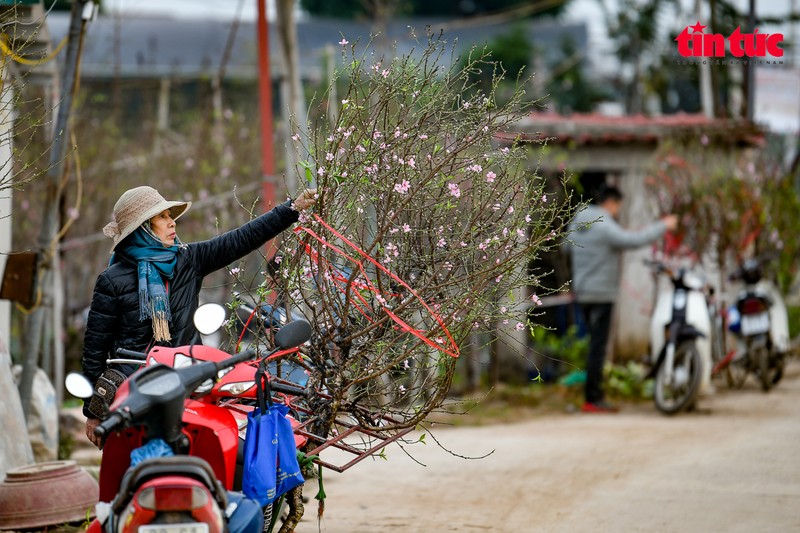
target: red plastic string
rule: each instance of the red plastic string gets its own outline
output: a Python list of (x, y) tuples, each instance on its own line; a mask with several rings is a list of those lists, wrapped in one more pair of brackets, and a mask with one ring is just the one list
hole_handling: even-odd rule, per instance
[(270, 361), (284, 356), (289, 354), (298, 352), (300, 347), (293, 347), (285, 350), (281, 350), (269, 356), (264, 359), (266, 361)]
[(237, 341), (235, 351), (238, 353), (240, 345), (247, 330), (249, 325), (256, 313), (257, 308), (256, 306), (250, 314), (246, 322), (245, 323), (241, 333)]
[[(454, 358), (460, 355), (459, 349), (440, 316), (408, 284), (341, 234), (315, 214), (314, 219), (363, 258), (371, 263), (378, 269), (410, 292), (430, 314), (435, 319), (446, 338), (446, 342), (437, 342), (428, 338), (425, 331), (412, 327), (386, 306), (382, 305), (384, 312), (404, 331), (413, 335), (431, 347)], [(381, 292), (369, 280), (363, 262), (349, 255), (345, 251), (330, 243), (308, 227), (298, 225), (293, 232), (297, 233), (304, 232), (327, 248), (340, 255), (358, 267), (367, 284), (359, 283), (360, 287), (365, 288), (377, 294)], [(354, 293), (361, 304), (353, 300), (353, 305), (367, 318), (371, 320), (366, 311), (367, 302), (357, 289)], [(319, 267), (320, 258), (330, 266), (330, 262), (323, 258), (306, 243), (305, 248), (311, 260), (316, 262)], [(347, 284), (348, 280), (343, 276), (338, 275), (339, 279), (335, 279), (332, 274), (332, 280)], [(389, 296), (399, 296), (393, 294)]]

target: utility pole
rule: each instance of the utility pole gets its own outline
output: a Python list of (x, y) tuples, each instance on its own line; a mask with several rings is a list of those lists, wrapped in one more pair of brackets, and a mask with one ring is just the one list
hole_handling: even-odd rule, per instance
[(59, 200), (61, 193), (61, 182), (70, 134), (69, 123), (78, 64), (86, 22), (89, 16), (84, 17), (86, 4), (91, 0), (74, 0), (71, 11), (64, 71), (61, 80), (61, 91), (62, 99), (58, 107), (48, 169), (44, 177), (46, 194), (41, 228), (37, 245), (39, 254), (38, 262), (37, 293), (41, 295), (39, 308), (30, 315), (25, 332), (25, 356), (19, 390), (23, 411), (27, 419), (30, 409), (33, 380), (38, 364), (46, 307), (53, 303), (53, 268), (56, 257), (59, 216)]
[[(701, 107), (704, 115), (708, 118), (715, 118), (712, 84), (710, 65), (706, 62), (698, 61), (699, 77), (699, 85), (701, 100)], [(695, 16), (698, 21), (703, 20), (702, 13), (702, 0), (695, 0)], [(711, 31), (715, 30), (712, 26)], [(713, 20), (713, 15), (710, 19)]]
[[(746, 65), (745, 78), (745, 84), (746, 90), (745, 94), (746, 102), (746, 119), (750, 122), (754, 121), (755, 101), (755, 67), (751, 58)], [(749, 9), (747, 23), (747, 33), (754, 34), (756, 14), (756, 0), (749, 0)]]
[[(259, 83), (259, 99), (261, 131), (262, 165), (262, 188), (264, 211), (268, 210), (275, 206), (276, 184), (274, 165), (274, 148), (271, 77), (270, 72), (269, 33), (266, 0), (256, 0), (258, 9), (257, 18), (258, 63)], [(273, 258), (277, 250), (277, 245), (274, 239), (266, 245), (265, 256), (269, 261)]]

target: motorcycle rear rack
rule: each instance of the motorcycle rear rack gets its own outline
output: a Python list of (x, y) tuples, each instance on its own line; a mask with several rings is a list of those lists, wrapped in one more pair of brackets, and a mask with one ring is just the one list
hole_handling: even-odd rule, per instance
[[(364, 459), (378, 452), (390, 444), (400, 439), (413, 430), (413, 427), (400, 430), (391, 434), (386, 434), (361, 427), (357, 424), (338, 418), (334, 425), (344, 428), (335, 437), (325, 438), (314, 434), (306, 429), (314, 419), (313, 417), (295, 428), (295, 433), (306, 437), (319, 446), (306, 453), (310, 456), (317, 455), (324, 450), (331, 447), (353, 454), (355, 458), (343, 464), (339, 465), (324, 461), (320, 458), (315, 459), (314, 463), (340, 473), (350, 468)], [(358, 447), (343, 441), (350, 438), (361, 440), (364, 447)], [(390, 423), (398, 423), (386, 415), (380, 418)]]
[[(293, 428), (295, 434), (306, 437), (316, 447), (306, 453), (307, 456), (318, 456), (312, 461), (316, 464), (334, 471), (341, 473), (413, 431), (414, 426), (389, 432), (366, 428), (361, 425), (354, 419), (346, 419), (346, 412), (338, 415), (334, 423), (337, 435), (330, 437), (324, 437), (311, 432), (309, 428), (319, 417), (301, 401), (296, 403), (283, 394), (272, 399), (278, 402), (282, 401), (292, 409), (303, 415), (304, 420)], [(375, 413), (362, 406), (353, 406), (366, 418), (373, 421), (373, 425), (383, 424), (396, 427), (403, 422), (386, 414)], [(356, 456), (351, 460), (342, 464), (336, 464), (322, 460), (318, 454), (329, 448), (339, 449)], [(303, 388), (296, 383), (272, 376), (273, 380), (299, 388)], [(361, 441), (356, 444), (345, 442), (346, 439)], [(332, 398), (323, 393), (317, 393), (324, 399)], [(231, 408), (235, 406), (236, 400), (230, 400)]]
[[(318, 456), (314, 463), (340, 473), (345, 471), (368, 457), (373, 455), (392, 443), (402, 438), (412, 431), (414, 427), (406, 428), (391, 432), (383, 432), (362, 427), (356, 420), (345, 419), (343, 415), (337, 416), (333, 427), (337, 429), (337, 435), (330, 437), (324, 437), (313, 433), (308, 429), (318, 417), (306, 406), (288, 402), (291, 408), (309, 417), (298, 426), (294, 428), (294, 433), (305, 437), (318, 446), (306, 453), (307, 456)], [(336, 464), (322, 460), (319, 456), (320, 452), (332, 447), (347, 452), (355, 456), (351, 461), (340, 464)], [(396, 426), (402, 422), (386, 414), (376, 414), (359, 405), (358, 410), (369, 419), (378, 421), (374, 425), (384, 423), (388, 426)], [(289, 381), (272, 376), (274, 380), (288, 384), (300, 386)], [(344, 440), (360, 440), (358, 447)], [(322, 398), (331, 399), (329, 395), (322, 393), (318, 393)]]

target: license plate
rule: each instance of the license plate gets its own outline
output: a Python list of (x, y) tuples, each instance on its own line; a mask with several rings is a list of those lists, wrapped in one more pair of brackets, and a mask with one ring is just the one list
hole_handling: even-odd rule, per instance
[(769, 331), (769, 314), (765, 312), (751, 315), (742, 315), (741, 320), (741, 331), (743, 335), (748, 336), (762, 334)]
[(139, 526), (138, 531), (140, 533), (208, 533), (209, 529), (208, 525), (204, 523), (186, 523), (182, 524), (170, 524), (148, 525)]

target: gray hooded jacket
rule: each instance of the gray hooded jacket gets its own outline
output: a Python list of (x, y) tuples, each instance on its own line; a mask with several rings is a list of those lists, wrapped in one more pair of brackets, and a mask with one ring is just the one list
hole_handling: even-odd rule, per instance
[(579, 303), (611, 303), (616, 300), (619, 286), (619, 272), (622, 251), (643, 246), (660, 238), (666, 232), (666, 226), (661, 220), (641, 230), (635, 231), (624, 230), (613, 218), (608, 211), (597, 205), (589, 205), (575, 216), (569, 227), (571, 233), (569, 237), (574, 246), (570, 246), (572, 273), (572, 289)]

